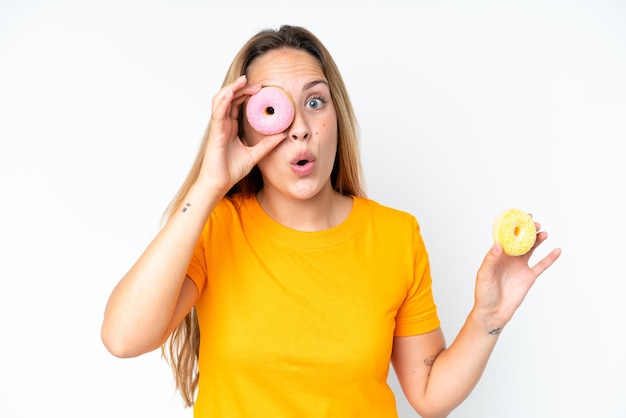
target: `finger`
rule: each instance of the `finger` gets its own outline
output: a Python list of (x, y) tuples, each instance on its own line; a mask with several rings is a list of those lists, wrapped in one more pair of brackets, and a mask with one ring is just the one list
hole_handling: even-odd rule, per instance
[(526, 258), (526, 259), (530, 259), (530, 258), (541, 243), (545, 241), (547, 239), (548, 235), (546, 232), (542, 231), (537, 233), (535, 242), (529, 251), (522, 256)]
[(234, 119), (238, 118), (241, 106), (249, 97), (257, 93), (263, 87), (259, 84), (255, 84), (251, 85), (246, 85), (240, 90), (236, 91), (232, 101), (231, 106), (230, 117)]
[(249, 147), (248, 150), (256, 164), (288, 136), (283, 132), (281, 133), (264, 137), (263, 139), (253, 146)]
[(239, 100), (241, 97), (244, 100), (253, 95), (257, 93), (262, 89), (262, 85), (260, 84), (246, 84), (239, 89), (235, 91), (235, 99)]
[(231, 107), (231, 104), (234, 98), (239, 96), (238, 95), (239, 90), (246, 85), (246, 76), (244, 75), (239, 77), (232, 83), (223, 87), (215, 96), (212, 103), (212, 118), (216, 120), (221, 120), (225, 118), (228, 111)]
[(240, 116), (239, 115), (241, 104), (245, 101), (246, 97), (238, 97), (240, 98), (233, 99), (231, 103), (229, 118), (236, 119)]
[(237, 97), (233, 98), (232, 102), (231, 103), (230, 114), (229, 116), (233, 119), (237, 119), (239, 116), (239, 114), (241, 106), (250, 96), (246, 94), (246, 95), (241, 94)]
[(479, 269), (480, 275), (482, 277), (494, 277), (500, 260), (504, 253), (502, 248), (500, 244), (494, 243), (490, 249), (485, 256), (483, 260)]
[(538, 232), (536, 236), (536, 240), (533, 246), (532, 251), (533, 251), (541, 245), (548, 237), (548, 236), (547, 232), (543, 231), (539, 232)]
[(531, 269), (536, 278), (545, 271), (560, 257), (561, 253), (561, 248), (556, 248), (534, 266)]
[(221, 91), (215, 96), (213, 100), (212, 107), (211, 119), (217, 121), (222, 121), (226, 116), (232, 100), (234, 92), (230, 89), (226, 89)]
[(499, 257), (503, 253), (503, 249), (501, 245), (497, 243), (494, 243), (494, 244), (491, 248), (489, 253), (495, 257)]

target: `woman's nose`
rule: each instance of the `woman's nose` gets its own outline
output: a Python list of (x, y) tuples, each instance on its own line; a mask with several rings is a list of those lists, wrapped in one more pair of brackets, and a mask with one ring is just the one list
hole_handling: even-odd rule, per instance
[(306, 122), (302, 116), (297, 110), (293, 121), (288, 130), (288, 137), (293, 140), (308, 140), (310, 137), (310, 133), (309, 128)]

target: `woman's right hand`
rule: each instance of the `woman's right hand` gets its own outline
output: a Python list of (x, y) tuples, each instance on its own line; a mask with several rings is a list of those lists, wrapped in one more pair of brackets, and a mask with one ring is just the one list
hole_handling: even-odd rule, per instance
[(223, 87), (214, 97), (212, 101), (212, 114), (205, 140), (204, 158), (198, 179), (206, 187), (218, 191), (223, 195), (240, 180), (248, 174), (257, 163), (287, 136), (283, 133), (267, 136), (253, 146), (248, 146), (241, 141), (238, 130), (238, 117), (241, 107), (248, 97), (255, 94), (261, 89), (261, 85), (248, 85), (246, 76), (242, 75), (232, 83)]
[(185, 207), (172, 213), (167, 222), (140, 257), (113, 290), (108, 300), (102, 327), (102, 338), (105, 345), (113, 354), (122, 357), (132, 357), (155, 349), (162, 345), (195, 303), (198, 296), (197, 288), (190, 278), (186, 278), (187, 269), (199, 236), (211, 212), (229, 189), (251, 171), (258, 161), (285, 139), (284, 133), (265, 137), (253, 146), (247, 146), (239, 138), (237, 117), (247, 97), (260, 91), (260, 85), (247, 85), (246, 76), (241, 76), (237, 80), (221, 89), (213, 99), (211, 120), (203, 142), (205, 146), (201, 168), (196, 182), (187, 192), (184, 198)]

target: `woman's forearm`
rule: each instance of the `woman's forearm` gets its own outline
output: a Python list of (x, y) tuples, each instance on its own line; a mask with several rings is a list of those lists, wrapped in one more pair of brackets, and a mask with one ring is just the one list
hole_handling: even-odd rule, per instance
[(131, 357), (153, 350), (165, 341), (186, 275), (187, 268), (203, 226), (222, 196), (218, 193), (211, 194), (194, 185), (188, 192), (181, 206), (169, 218), (164, 226), (139, 258), (113, 290), (106, 306), (102, 328), (102, 338), (105, 345), (113, 354), (122, 357)]
[(503, 324), (491, 324), (473, 310), (468, 316), (466, 321), (455, 339), (449, 347), (438, 355), (432, 366), (426, 388), (424, 405), (433, 405), (433, 416), (446, 416), (466, 399), (475, 387), (483, 373), (500, 334)]

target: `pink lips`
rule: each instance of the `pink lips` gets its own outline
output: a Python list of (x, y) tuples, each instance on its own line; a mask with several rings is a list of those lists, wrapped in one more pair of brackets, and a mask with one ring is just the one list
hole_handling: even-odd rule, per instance
[(296, 175), (301, 176), (305, 176), (310, 175), (313, 171), (315, 167), (315, 161), (313, 156), (309, 153), (298, 153), (294, 158), (290, 160), (290, 164), (292, 169)]

